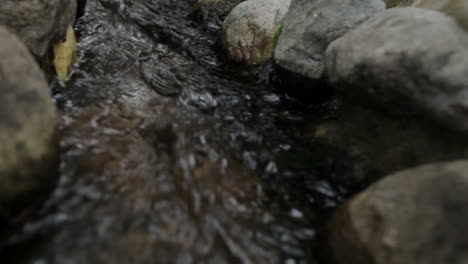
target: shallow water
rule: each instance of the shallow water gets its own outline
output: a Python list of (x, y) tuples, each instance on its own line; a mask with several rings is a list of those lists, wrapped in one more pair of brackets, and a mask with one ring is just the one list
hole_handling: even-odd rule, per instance
[(233, 66), (225, 63), (216, 48), (217, 33), (220, 27), (216, 20), (197, 23), (187, 18), (194, 0), (88, 0), (86, 13), (75, 26), (79, 37), (79, 61), (66, 88), (53, 85), (54, 96), (61, 113), (60, 135), (61, 162), (58, 184), (42, 207), (31, 210), (11, 225), (16, 228), (1, 244), (3, 259), (10, 263), (299, 263), (319, 263), (320, 245), (317, 236), (328, 214), (349, 193), (348, 188), (340, 179), (348, 170), (346, 160), (337, 152), (312, 143), (308, 124), (333, 116), (333, 103), (312, 105), (292, 99), (281, 93), (266, 81), (248, 80)]

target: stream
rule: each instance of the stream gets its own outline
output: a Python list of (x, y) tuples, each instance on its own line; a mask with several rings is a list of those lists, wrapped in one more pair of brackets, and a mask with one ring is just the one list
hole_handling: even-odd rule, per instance
[(331, 211), (352, 192), (353, 184), (344, 182), (350, 167), (345, 156), (328, 147), (314, 144), (310, 124), (336, 116), (333, 100), (324, 103), (314, 104), (291, 98), (275, 85), (275, 70), (268, 66), (258, 78), (248, 78), (235, 66), (225, 62), (216, 44), (221, 21), (194, 22), (188, 16), (194, 0), (89, 0), (85, 14), (76, 24), (79, 58), (71, 77), (64, 88), (53, 83), (54, 98), (60, 111), (60, 161), (58, 181), (47, 200), (17, 218), (0, 245), (2, 263), (60, 264), (99, 263), (325, 263), (321, 247), (321, 232)]

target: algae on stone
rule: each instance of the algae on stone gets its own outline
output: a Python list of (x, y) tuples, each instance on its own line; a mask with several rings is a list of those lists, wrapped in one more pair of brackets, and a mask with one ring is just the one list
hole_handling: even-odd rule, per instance
[(272, 37), (270, 49), (270, 53), (273, 54), (279, 37), (282, 31), (283, 25), (280, 25), (276, 27), (272, 35)]

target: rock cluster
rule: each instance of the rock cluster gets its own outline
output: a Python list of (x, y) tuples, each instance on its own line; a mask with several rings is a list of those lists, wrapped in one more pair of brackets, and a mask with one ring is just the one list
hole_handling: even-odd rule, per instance
[[(341, 118), (310, 124), (313, 140), (343, 150), (352, 162), (351, 177), (360, 182), (374, 183), (336, 210), (327, 228), (327, 243), (336, 264), (435, 264), (444, 263), (463, 264), (468, 262), (467, 246), (468, 191), (468, 1), (463, 0), (198, 0), (192, 11), (193, 16), (225, 18), (219, 40), (228, 59), (253, 70), (271, 61), (279, 68), (316, 83), (326, 83), (337, 96), (342, 114)], [(3, 0), (0, 4), (0, 143), (0, 224), (22, 209), (52, 185), (57, 164), (55, 134), (57, 116), (47, 81), (53, 71), (53, 63), (63, 82), (71, 71), (70, 63), (75, 57), (76, 40), (72, 28), (76, 17), (84, 14), (86, 0), (69, 1), (63, 0)], [(112, 173), (115, 162), (110, 158), (103, 168), (102, 159), (109, 159), (102, 152), (90, 157), (94, 166)], [(154, 140), (135, 132), (132, 136), (140, 140)], [(137, 158), (141, 151), (140, 144), (131, 149)], [(167, 155), (166, 149), (160, 149), (161, 156)], [(200, 175), (211, 173), (207, 162), (206, 171)], [(166, 126), (158, 129), (164, 135)], [(197, 173), (196, 167), (189, 172)]]
[[(361, 182), (377, 182), (337, 210), (329, 227), (329, 245), (336, 264), (348, 264), (464, 263), (468, 261), (465, 250), (468, 245), (465, 237), (468, 201), (466, 197), (468, 170), (468, 0), (292, 0), (288, 12), (275, 26), (281, 25), (281, 31), (273, 55), (250, 47), (260, 47), (252, 44), (261, 35), (248, 27), (259, 23), (247, 23), (243, 18), (253, 21), (272, 16), (276, 12), (274, 8), (247, 9), (242, 7), (253, 6), (261, 1), (249, 0), (234, 10), (224, 25), (223, 43), (230, 59), (248, 64), (261, 64), (273, 57), (276, 67), (310, 80), (312, 93), (318, 81), (327, 83), (337, 96), (342, 114), (340, 119), (311, 124), (312, 140), (333, 146), (346, 152), (353, 162), (352, 178)], [(252, 34), (248, 37), (238, 29), (243, 26)], [(274, 26), (268, 26), (270, 34)]]
[(283, 31), (278, 40), (274, 55), (275, 61), (280, 67), (312, 79), (321, 79), (325, 73), (324, 58), (324, 53), (330, 43), (344, 34), (374, 14), (385, 9), (385, 3), (380, 0), (363, 0), (355, 1), (321, 0), (317, 1), (303, 0), (295, 0), (293, 3), (284, 21)]

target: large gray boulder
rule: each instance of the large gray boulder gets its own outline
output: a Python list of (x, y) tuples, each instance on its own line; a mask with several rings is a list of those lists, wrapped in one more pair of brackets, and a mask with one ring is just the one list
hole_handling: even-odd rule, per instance
[(16, 33), (19, 37), (26, 45), (39, 62), (42, 68), (48, 72), (51, 71), (50, 64), (49, 55), (54, 45), (60, 41), (65, 35), (68, 26), (73, 25), (77, 11), (77, 1), (63, 0), (43, 0), (39, 1), (33, 0), (2, 0), (0, 3), (0, 25), (5, 25), (11, 32)]
[(229, 59), (236, 62), (251, 66), (259, 65), (271, 58), (276, 40), (281, 29), (281, 23), (289, 8), (291, 0), (250, 0), (241, 3), (234, 8), (223, 23), (222, 38), (222, 44)]
[(381, 0), (293, 0), (289, 11), (283, 23), (283, 29), (275, 49), (274, 55), (275, 61), (280, 67), (290, 71), (312, 79), (321, 79), (324, 73), (324, 53), (330, 43), (355, 27), (377, 12), (382, 11), (386, 8), (385, 3)]
[(331, 221), (329, 243), (336, 264), (439, 264), (443, 263), (458, 264), (468, 263), (468, 235), (468, 209), (468, 161), (461, 160), (448, 163), (432, 164), (396, 173), (373, 185), (369, 189), (358, 195), (339, 209)]
[(351, 101), (417, 120), (424, 119), (435, 121), (452, 129), (468, 132), (468, 34), (451, 18), (441, 13), (424, 9), (406, 7), (404, 8), (393, 8), (378, 14), (330, 45), (326, 53), (327, 71), (330, 83), (338, 88), (338, 94)]
[(53, 141), (56, 121), (56, 114), (55, 107), (51, 99), (50, 92), (44, 75), (24, 44), (4, 27), (0, 26), (0, 141), (0, 220), (14, 210), (18, 204), (22, 204), (34, 194), (48, 185), (54, 175), (52, 168), (55, 166), (55, 149)]

